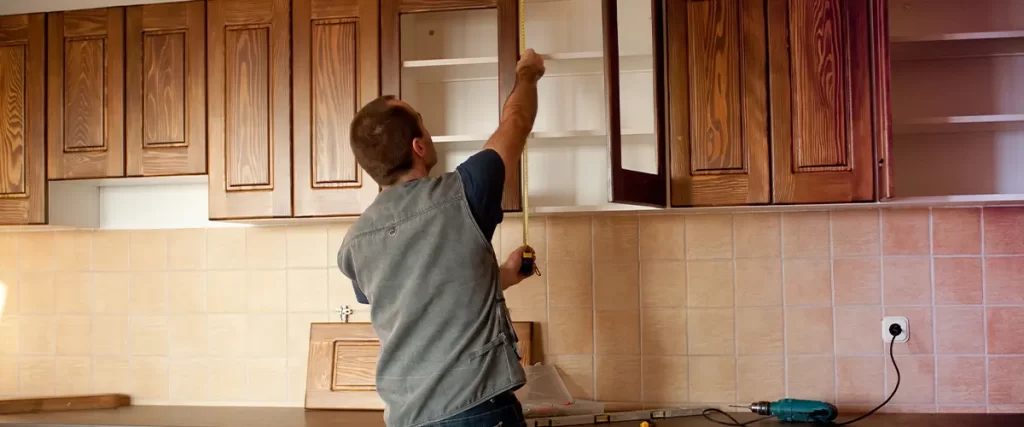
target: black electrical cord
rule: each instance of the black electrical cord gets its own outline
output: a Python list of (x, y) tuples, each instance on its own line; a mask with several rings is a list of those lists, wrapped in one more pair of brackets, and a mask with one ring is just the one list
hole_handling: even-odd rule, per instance
[[(898, 324), (894, 324), (889, 328), (889, 332), (892, 337), (890, 343), (889, 354), (897, 376), (896, 384), (893, 390), (886, 400), (868, 412), (850, 420), (839, 423), (835, 423), (827, 424), (830, 426), (842, 426), (849, 425), (864, 419), (873, 414), (890, 402), (895, 395), (900, 385), (901, 375), (894, 357), (894, 345), (896, 338), (902, 333), (902, 329)], [(709, 421), (722, 425), (733, 427), (746, 427), (751, 425), (774, 417), (775, 416), (768, 416), (741, 423), (729, 413), (716, 408), (709, 408), (702, 411), (702, 416)], [(724, 421), (712, 418), (712, 415), (717, 415), (719, 414), (726, 417), (731, 421)]]

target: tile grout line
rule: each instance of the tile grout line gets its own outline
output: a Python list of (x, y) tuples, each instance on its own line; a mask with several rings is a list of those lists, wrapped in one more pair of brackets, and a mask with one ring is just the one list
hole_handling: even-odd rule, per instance
[(783, 366), (784, 382), (783, 387), (785, 396), (790, 396), (789, 383), (789, 358), (787, 328), (787, 315), (785, 277), (785, 261), (786, 259), (785, 246), (786, 214), (780, 212), (780, 257), (779, 261), (780, 275), (780, 283), (782, 302), (781, 306), (782, 318), (782, 326)]
[(643, 324), (643, 298), (642, 283), (643, 277), (640, 244), (641, 246), (640, 229), (641, 218), (637, 217), (636, 220), (637, 252), (637, 298), (638, 296), (637, 304), (638, 320), (637, 324), (638, 328), (638, 348), (640, 364), (640, 376), (639, 380), (640, 386), (640, 397), (643, 407), (647, 408), (647, 400), (644, 379)]
[(733, 337), (734, 385), (734, 394), (733, 399), (735, 404), (740, 404), (739, 399), (739, 373), (740, 355), (738, 345), (738, 311), (736, 301), (737, 297), (736, 292), (736, 260), (737, 254), (736, 223), (736, 214), (730, 214), (732, 256), (731, 263), (732, 280), (733, 302), (732, 306), (733, 318)]
[(597, 343), (597, 324), (596, 320), (597, 314), (596, 293), (597, 295), (596, 282), (596, 263), (594, 259), (595, 254), (594, 243), (595, 228), (593, 215), (586, 216), (590, 234), (590, 246), (591, 284), (592, 301), (591, 314), (592, 366), (593, 370), (592, 379), (592, 394), (595, 401), (600, 400), (597, 386), (598, 378)]
[(833, 364), (833, 401), (837, 403), (839, 402), (838, 386), (839, 388), (837, 338), (836, 340), (837, 328), (835, 294), (835, 286), (834, 282), (835, 276), (833, 261), (835, 255), (834, 230), (834, 223), (833, 212), (829, 211), (829, 263), (830, 289), (830, 298), (832, 317)]
[(686, 340), (684, 351), (686, 355), (685, 357), (687, 364), (687, 400), (692, 403), (694, 400), (692, 387), (693, 377), (693, 368), (692, 359), (689, 349), (689, 342), (691, 338), (689, 333), (690, 321), (689, 317), (690, 309), (689, 290), (692, 285), (690, 282), (690, 260), (688, 255), (689, 249), (687, 227), (689, 220), (686, 216), (682, 216), (682, 229), (684, 250), (682, 256), (683, 258), (685, 287), (684, 296), (686, 302), (682, 304), (683, 308), (684, 329)]
[[(879, 285), (880, 306), (882, 317), (886, 316), (885, 291), (886, 284), (885, 275), (884, 239), (885, 231), (884, 223), (882, 219), (883, 212), (879, 209), (877, 217), (879, 236), (879, 249), (877, 257), (879, 261)], [(886, 396), (888, 389), (888, 378), (889, 376), (887, 366), (885, 347), (883, 347), (883, 354), (882, 375), (883, 379), (882, 386), (882, 397)]]
[(990, 389), (990, 360), (988, 348), (988, 340), (987, 336), (989, 327), (988, 322), (988, 308), (986, 270), (987, 258), (985, 239), (985, 208), (978, 208), (979, 212), (980, 255), (982, 294), (982, 306), (983, 322), (982, 335), (984, 347), (984, 368), (985, 376), (984, 380), (985, 388), (985, 400), (986, 412), (991, 412)]
[(937, 332), (938, 326), (937, 311), (935, 307), (936, 301), (936, 287), (935, 262), (934, 223), (933, 208), (928, 208), (929, 263), (930, 265), (929, 271), (931, 290), (931, 309), (932, 324), (933, 368), (933, 389), (932, 404), (937, 406), (939, 400), (938, 396), (939, 392), (939, 378), (938, 345)]

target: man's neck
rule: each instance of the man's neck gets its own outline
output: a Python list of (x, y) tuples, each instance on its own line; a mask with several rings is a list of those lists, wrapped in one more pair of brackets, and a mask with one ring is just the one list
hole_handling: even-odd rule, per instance
[(408, 182), (427, 177), (429, 175), (428, 171), (424, 170), (420, 168), (413, 168), (408, 172), (404, 175), (399, 178), (394, 184), (386, 186), (381, 187), (385, 190), (394, 186), (398, 186)]

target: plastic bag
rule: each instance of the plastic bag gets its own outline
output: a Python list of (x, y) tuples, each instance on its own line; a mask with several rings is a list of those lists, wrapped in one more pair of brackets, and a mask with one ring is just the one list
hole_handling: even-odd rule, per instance
[(600, 402), (574, 399), (566, 388), (555, 366), (537, 364), (526, 368), (527, 383), (515, 393), (523, 407), (526, 418), (552, 417), (559, 416), (599, 414), (604, 413), (604, 404)]

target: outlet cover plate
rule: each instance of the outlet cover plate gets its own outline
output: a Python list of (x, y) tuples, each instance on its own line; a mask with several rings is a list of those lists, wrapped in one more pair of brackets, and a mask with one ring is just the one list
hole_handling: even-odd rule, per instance
[(909, 323), (907, 318), (902, 316), (884, 316), (881, 324), (882, 332), (882, 338), (884, 342), (888, 343), (892, 340), (892, 336), (889, 332), (889, 326), (894, 323), (899, 324), (902, 329), (902, 333), (896, 337), (895, 343), (906, 343), (909, 339)]

